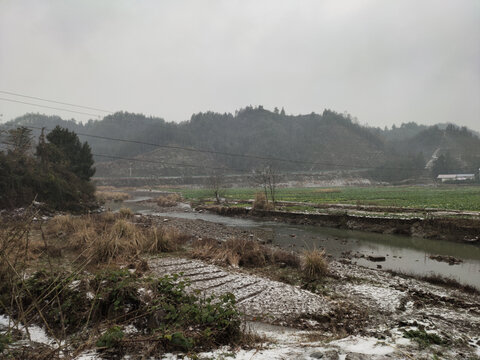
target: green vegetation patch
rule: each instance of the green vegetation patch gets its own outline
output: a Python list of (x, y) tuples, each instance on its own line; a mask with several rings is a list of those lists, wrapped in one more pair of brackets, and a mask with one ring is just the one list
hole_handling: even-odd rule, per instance
[[(276, 199), (280, 201), (307, 202), (314, 204), (342, 204), (361, 205), (390, 206), (422, 209), (427, 208), (480, 211), (480, 186), (440, 186), (436, 187), (418, 186), (399, 187), (391, 186), (383, 187), (358, 187), (328, 188), (277, 188)], [(226, 190), (225, 196), (226, 200), (253, 200), (259, 188), (233, 188)], [(179, 189), (185, 199), (192, 200), (212, 198), (211, 191), (207, 189)]]
[(115, 346), (123, 339), (124, 335), (123, 331), (122, 331), (120, 326), (114, 326), (110, 328), (96, 341), (96, 346), (102, 348), (110, 348)]
[(12, 339), (10, 335), (8, 334), (0, 334), (0, 353), (2, 353), (12, 341)]
[(409, 330), (404, 332), (404, 337), (415, 341), (423, 348), (427, 347), (433, 344), (438, 345), (446, 345), (448, 342), (444, 339), (438, 335), (434, 333), (428, 333), (424, 330)]

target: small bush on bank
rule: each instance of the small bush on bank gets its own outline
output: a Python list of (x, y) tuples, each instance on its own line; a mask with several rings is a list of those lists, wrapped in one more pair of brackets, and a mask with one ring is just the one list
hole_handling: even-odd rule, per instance
[(325, 258), (325, 252), (322, 250), (314, 249), (309, 251), (305, 251), (303, 259), (302, 269), (304, 278), (309, 281), (318, 280), (329, 274), (328, 268), (328, 264)]
[(301, 261), (298, 255), (292, 252), (280, 249), (277, 249), (273, 251), (273, 262), (277, 264), (288, 266), (296, 269), (301, 267)]
[(115, 221), (116, 217), (114, 213), (110, 211), (107, 211), (101, 214), (101, 216), (102, 220), (106, 222), (106, 223), (110, 223)]
[(149, 230), (146, 236), (145, 246), (144, 248), (146, 252), (150, 253), (167, 252), (171, 252), (179, 250), (181, 246), (187, 241), (189, 237), (181, 233), (177, 230), (172, 228), (164, 228), (154, 227), (153, 229)]
[(125, 218), (128, 219), (133, 217), (133, 212), (130, 208), (124, 207), (123, 207), (119, 209), (118, 214), (121, 218)]
[(171, 194), (163, 195), (158, 197), (156, 200), (158, 206), (163, 207), (172, 207), (177, 205), (182, 199), (181, 195), (177, 193), (173, 193)]
[(101, 202), (110, 201), (118, 202), (126, 200), (130, 198), (130, 196), (128, 193), (116, 191), (99, 191), (97, 190), (95, 194), (96, 198)]
[(272, 210), (274, 209), (273, 204), (269, 203), (268, 200), (263, 192), (256, 192), (255, 197), (253, 205), (253, 209), (256, 210)]

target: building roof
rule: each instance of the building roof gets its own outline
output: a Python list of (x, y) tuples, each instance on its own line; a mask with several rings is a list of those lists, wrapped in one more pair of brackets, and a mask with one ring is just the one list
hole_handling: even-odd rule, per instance
[(440, 174), (436, 177), (439, 179), (451, 179), (464, 178), (475, 177), (475, 174)]

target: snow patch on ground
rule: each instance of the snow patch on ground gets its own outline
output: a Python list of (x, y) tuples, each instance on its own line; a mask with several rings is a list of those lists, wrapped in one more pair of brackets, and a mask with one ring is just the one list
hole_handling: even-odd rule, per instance
[[(57, 344), (57, 341), (47, 335), (44, 329), (36, 325), (32, 325), (27, 328), (20, 324), (19, 323), (17, 329), (27, 336), (27, 329), (30, 336), (30, 340), (33, 342), (45, 344), (50, 346), (51, 345)], [(13, 326), (13, 323), (8, 316), (0, 315), (0, 328), (3, 327), (8, 328), (9, 326)]]
[(351, 352), (369, 355), (385, 355), (394, 352), (394, 348), (388, 345), (384, 342), (380, 342), (378, 339), (372, 338), (367, 338), (350, 336), (340, 340), (334, 341), (329, 343), (329, 345), (334, 345), (336, 346), (345, 352)]
[(382, 287), (369, 284), (359, 284), (355, 285), (347, 285), (348, 289), (345, 290), (356, 295), (362, 300), (366, 302), (371, 302), (375, 303), (374, 307), (381, 311), (386, 312), (394, 312), (400, 306), (401, 300), (405, 294), (404, 292), (388, 287)]

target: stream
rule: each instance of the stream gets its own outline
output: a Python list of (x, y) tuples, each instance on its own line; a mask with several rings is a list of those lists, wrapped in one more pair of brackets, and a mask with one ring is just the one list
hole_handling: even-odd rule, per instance
[[(267, 233), (273, 244), (300, 252), (305, 249), (322, 248), (336, 259), (340, 259), (346, 252), (366, 256), (358, 258), (353, 257), (352, 262), (362, 266), (376, 269), (378, 264), (383, 269), (418, 275), (439, 275), (457, 280), (461, 283), (470, 285), (480, 289), (480, 246), (476, 244), (460, 243), (403, 236), (307, 225), (293, 225), (288, 223), (222, 216), (215, 214), (191, 211), (188, 205), (185, 205), (186, 212), (177, 211), (173, 212), (156, 212), (147, 204), (140, 202), (149, 198), (145, 193), (135, 193), (136, 197), (121, 203), (110, 203), (106, 205), (113, 210), (126, 206), (138, 213), (163, 217), (173, 217), (196, 220), (196, 219), (213, 222), (244, 229), (260, 229)], [(431, 255), (452, 256), (463, 261), (458, 264), (453, 265), (428, 258)], [(378, 262), (368, 261), (368, 256), (384, 256), (386, 261)]]

